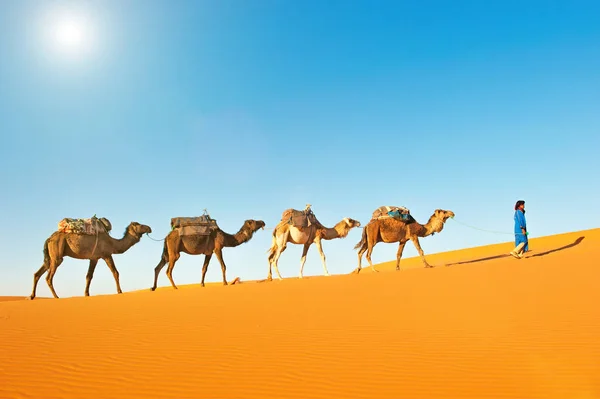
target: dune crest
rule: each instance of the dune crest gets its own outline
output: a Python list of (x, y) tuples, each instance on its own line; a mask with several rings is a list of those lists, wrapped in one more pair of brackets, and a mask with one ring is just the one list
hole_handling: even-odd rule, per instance
[(425, 269), (419, 258), (402, 259), (402, 271), (395, 272), (395, 260), (376, 266), (383, 273), (373, 273), (367, 268), (357, 274), (276, 281), (253, 285), (249, 281), (230, 287), (172, 289), (35, 301), (0, 299), (0, 398), (7, 398), (307, 398), (600, 398), (600, 291), (597, 287), (600, 276), (600, 228), (530, 240), (532, 251), (519, 261), (508, 254), (514, 244), (507, 243), (426, 256), (433, 269)]

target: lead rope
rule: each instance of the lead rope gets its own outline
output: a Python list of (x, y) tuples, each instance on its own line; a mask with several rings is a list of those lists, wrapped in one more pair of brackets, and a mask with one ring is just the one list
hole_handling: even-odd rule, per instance
[(463, 223), (457, 220), (453, 217), (450, 219), (453, 220), (457, 223), (470, 228), (481, 231), (495, 234), (512, 235), (523, 235), (523, 233), (512, 233), (496, 231), (483, 229)]

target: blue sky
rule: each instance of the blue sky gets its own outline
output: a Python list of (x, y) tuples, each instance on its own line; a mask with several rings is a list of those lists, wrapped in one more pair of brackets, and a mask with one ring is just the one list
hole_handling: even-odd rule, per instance
[[(600, 227), (598, 170), (600, 137), (600, 5), (596, 2), (352, 1), (94, 1), (78, 2), (11, 0), (0, 2), (0, 179), (2, 190), (0, 242), (0, 295), (29, 295), (33, 273), (42, 264), (42, 245), (63, 217), (85, 218), (95, 214), (111, 219), (115, 237), (133, 220), (152, 226), (154, 239), (167, 235), (171, 217), (200, 215), (205, 207), (225, 231), (235, 233), (247, 218), (263, 219), (270, 228), (278, 222), (284, 209), (312, 204), (318, 219), (330, 226), (347, 216), (365, 223), (379, 205), (406, 205), (419, 221), (425, 222), (436, 207), (455, 211), (457, 220), (484, 229), (511, 232), (514, 202), (524, 198), (532, 237)], [(62, 8), (87, 15), (96, 40), (91, 50), (69, 58), (49, 46), (43, 14)], [(163, 245), (147, 238), (115, 259), (124, 291), (149, 288)], [(259, 231), (250, 243), (223, 251), (230, 278), (265, 278), (268, 267), (266, 256), (272, 231)], [(450, 221), (443, 233), (420, 240), (424, 251), (429, 253), (513, 240), (512, 236), (479, 232)], [(324, 242), (330, 273), (347, 273), (356, 267), (355, 245), (362, 231), (355, 228), (346, 239)], [(87, 261), (66, 258), (53, 280), (59, 296), (83, 295)], [(173, 272), (177, 284), (199, 283), (203, 256), (182, 256)], [(101, 261), (91, 287), (92, 295), (115, 293), (113, 277)], [(283, 276), (298, 276), (301, 246), (290, 246), (279, 262)], [(398, 245), (380, 243), (372, 253), (375, 263), (394, 259)], [(305, 267), (305, 275), (322, 274), (319, 256), (313, 245)], [(210, 281), (220, 280), (220, 264), (213, 258), (206, 278)], [(40, 281), (38, 295), (50, 296), (45, 280)], [(416, 249), (409, 243), (404, 257), (416, 256)], [(169, 284), (163, 272), (158, 285)]]

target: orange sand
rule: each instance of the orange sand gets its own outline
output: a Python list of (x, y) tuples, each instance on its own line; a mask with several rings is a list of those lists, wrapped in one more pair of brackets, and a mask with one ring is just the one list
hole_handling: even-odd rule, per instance
[(513, 245), (509, 243), (428, 256), (435, 269), (423, 269), (419, 259), (404, 259), (402, 272), (393, 272), (393, 263), (381, 265), (381, 274), (365, 269), (361, 274), (255, 283), (249, 282), (232, 286), (189, 287), (177, 291), (169, 289), (90, 297), (0, 302), (0, 398), (454, 398), (600, 398), (600, 228), (531, 240), (532, 253), (521, 261), (506, 255)]

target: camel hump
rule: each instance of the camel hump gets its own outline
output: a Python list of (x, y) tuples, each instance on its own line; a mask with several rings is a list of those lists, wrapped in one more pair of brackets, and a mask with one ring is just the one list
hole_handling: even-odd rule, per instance
[(291, 225), (295, 227), (308, 227), (314, 224), (315, 225), (320, 226), (321, 224), (316, 217), (309, 205), (303, 210), (299, 210), (292, 208), (286, 209), (282, 214), (281, 221)]
[(112, 229), (112, 225), (110, 221), (106, 218), (103, 217), (98, 220), (103, 224), (103, 225), (106, 231), (106, 232), (110, 232)]
[(209, 235), (214, 230), (219, 229), (215, 219), (212, 219), (209, 215), (205, 214), (205, 215), (194, 217), (176, 217), (171, 219), (171, 228), (177, 230), (180, 236), (197, 235)]
[(400, 219), (404, 221), (411, 221), (412, 217), (408, 208), (403, 207), (399, 206), (379, 206), (372, 214), (372, 220), (379, 219), (385, 219), (389, 218)]
[(58, 224), (58, 232), (79, 234), (94, 235), (105, 232), (107, 233), (112, 230), (112, 226), (110, 222), (107, 218), (99, 218), (95, 217), (89, 218), (63, 218)]

